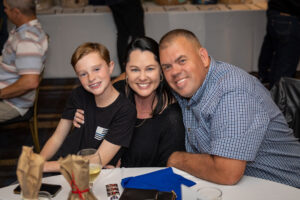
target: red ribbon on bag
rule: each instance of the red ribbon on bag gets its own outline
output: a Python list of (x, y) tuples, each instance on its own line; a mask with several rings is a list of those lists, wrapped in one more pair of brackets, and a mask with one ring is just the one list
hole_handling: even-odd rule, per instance
[[(72, 193), (74, 194), (78, 194), (80, 198), (80, 199), (84, 200), (83, 195), (82, 197), (82, 193), (84, 193), (89, 192), (89, 188), (88, 188), (84, 190), (79, 190), (79, 189), (75, 182), (74, 178), (74, 174), (72, 172), (72, 181), (71, 179), (70, 184), (72, 189)], [(75, 186), (75, 190), (73, 190), (74, 188)]]

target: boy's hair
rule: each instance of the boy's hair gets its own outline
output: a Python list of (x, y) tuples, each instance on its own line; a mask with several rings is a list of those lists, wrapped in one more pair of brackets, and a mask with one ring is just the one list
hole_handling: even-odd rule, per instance
[(35, 0), (6, 0), (7, 5), (11, 8), (16, 8), (20, 10), (22, 14), (29, 16), (35, 16), (36, 14), (36, 9)]
[(175, 29), (171, 31), (170, 31), (164, 35), (163, 36), (160, 40), (159, 44), (159, 48), (162, 49), (163, 49), (168, 46), (168, 44), (172, 42), (172, 41), (178, 37), (183, 37), (192, 42), (195, 46), (195, 47), (200, 48), (202, 47), (198, 39), (194, 33), (188, 30), (182, 29)]
[(90, 54), (90, 53), (94, 52), (98, 53), (101, 58), (109, 65), (110, 61), (110, 55), (108, 50), (104, 45), (97, 43), (88, 42), (79, 46), (74, 52), (71, 59), (71, 64), (75, 70), (75, 66), (80, 59), (86, 55)]

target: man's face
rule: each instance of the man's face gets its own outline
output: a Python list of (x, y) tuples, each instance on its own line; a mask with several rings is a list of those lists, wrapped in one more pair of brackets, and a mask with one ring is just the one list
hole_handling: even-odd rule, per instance
[(160, 48), (160, 59), (163, 72), (168, 83), (173, 90), (183, 97), (187, 98), (191, 98), (201, 86), (204, 81), (209, 68), (210, 61), (206, 49), (198, 47), (189, 40), (182, 36), (178, 36), (171, 41), (166, 43), (164, 48)]
[(15, 16), (16, 14), (14, 9), (9, 7), (9, 6), (6, 1), (7, 0), (4, 0), (3, 3), (4, 8), (4, 12), (5, 12), (9, 20), (14, 24), (15, 24)]

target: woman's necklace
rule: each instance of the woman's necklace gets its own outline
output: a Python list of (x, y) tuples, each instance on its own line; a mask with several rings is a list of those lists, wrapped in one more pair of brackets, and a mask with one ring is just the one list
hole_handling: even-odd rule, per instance
[[(155, 99), (155, 94), (154, 94), (151, 101), (140, 101), (140, 100), (136, 95), (135, 98), (136, 106), (138, 114), (137, 115), (138, 119), (142, 119), (142, 121), (138, 124), (134, 126), (136, 127), (140, 127), (144, 124), (147, 119), (152, 117), (152, 112), (153, 112), (152, 108), (153, 104), (153, 101), (157, 99)], [(146, 103), (146, 105), (150, 105), (149, 106), (145, 106), (145, 103)], [(138, 102), (140, 103), (137, 103)]]
[(138, 127), (140, 127), (144, 124), (147, 119), (143, 119), (139, 124), (135, 125), (136, 129)]

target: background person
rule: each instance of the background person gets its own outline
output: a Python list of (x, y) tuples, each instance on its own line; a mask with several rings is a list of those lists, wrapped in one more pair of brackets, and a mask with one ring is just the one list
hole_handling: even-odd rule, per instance
[[(125, 148), (121, 160), (121, 166), (126, 167), (161, 167), (166, 166), (167, 160), (173, 151), (185, 151), (184, 142), (184, 126), (182, 121), (182, 117), (180, 109), (173, 96), (170, 92), (170, 90), (165, 81), (160, 67), (158, 49), (158, 43), (151, 38), (145, 37), (134, 39), (128, 46), (125, 58), (126, 68), (126, 80), (117, 81), (114, 85), (120, 92), (125, 94), (136, 107), (137, 113), (137, 118), (131, 143), (129, 148)], [(76, 120), (80, 123), (86, 121), (80, 111), (76, 113)], [(74, 119), (74, 125), (78, 127), (78, 124)]]
[(121, 72), (125, 72), (124, 58), (125, 60), (126, 48), (128, 43), (138, 37), (145, 36), (144, 21), (144, 11), (140, 0), (105, 0), (107, 5), (109, 6), (112, 12), (114, 20), (116, 25), (117, 31), (117, 51), (118, 59), (121, 71)]
[(35, 97), (35, 89), (39, 86), (40, 74), (43, 69), (43, 64), (45, 60), (45, 56), (48, 46), (47, 37), (36, 17), (35, 8), (35, 4), (33, 0), (5, 0), (3, 1), (5, 12), (8, 18), (15, 26), (10, 32), (7, 42), (5, 43), (0, 62), (0, 122), (4, 122), (17, 116), (24, 115), (33, 104)]
[[(66, 150), (62, 156), (66, 156), (68, 153), (75, 154), (80, 150), (86, 148), (93, 148), (98, 149), (101, 159), (103, 165), (108, 164), (122, 147), (128, 147), (132, 136), (136, 113), (135, 108), (126, 97), (118, 92), (112, 85), (110, 80), (110, 76), (113, 72), (114, 64), (110, 59), (109, 53), (105, 46), (97, 43), (84, 43), (76, 49), (72, 56), (71, 63), (80, 81), (81, 85), (73, 91), (68, 101), (58, 125), (55, 131), (46, 143), (40, 154), (48, 161), (57, 151), (63, 144)], [(72, 143), (63, 143), (72, 127), (72, 122), (76, 109), (82, 109), (86, 111), (86, 123), (79, 128), (74, 128), (67, 140)], [(59, 171), (59, 165), (57, 161), (50, 161), (45, 163), (44, 168), (44, 172), (52, 172)]]
[(295, 75), (300, 56), (300, 0), (271, 0), (268, 2), (267, 17), (267, 28), (260, 54), (258, 63), (259, 73), (260, 80), (264, 83), (269, 83), (269, 87), (271, 87), (282, 77), (294, 77)]
[(288, 128), (285, 118), (271, 98), (269, 92), (257, 79), (241, 69), (226, 63), (214, 60), (201, 45), (195, 35), (187, 30), (178, 29), (169, 32), (163, 36), (160, 42), (160, 59), (163, 72), (168, 83), (173, 90), (182, 110), (186, 134), (186, 152), (173, 152), (168, 161), (168, 165), (185, 171), (200, 178), (220, 184), (236, 184), (244, 174), (278, 182), (300, 188), (300, 144), (294, 136), (292, 130)]

